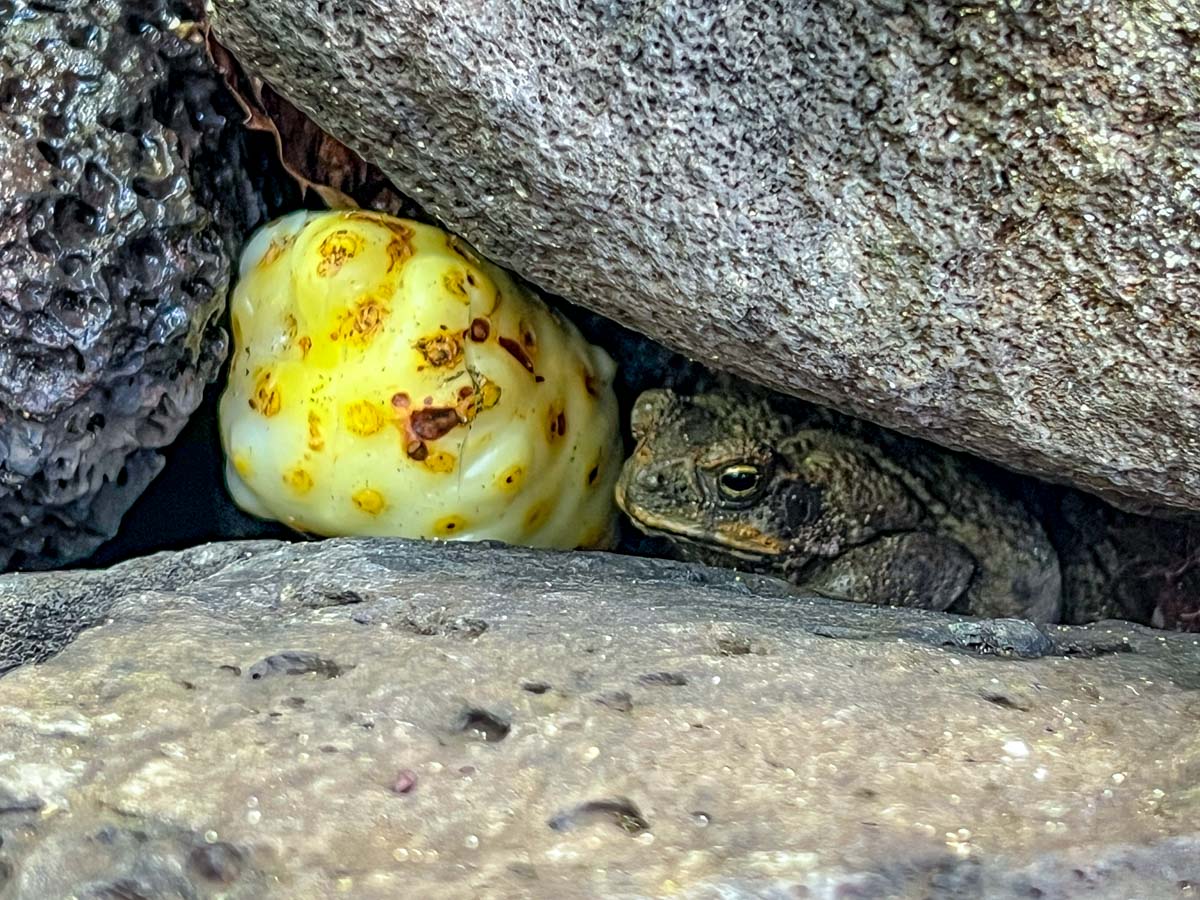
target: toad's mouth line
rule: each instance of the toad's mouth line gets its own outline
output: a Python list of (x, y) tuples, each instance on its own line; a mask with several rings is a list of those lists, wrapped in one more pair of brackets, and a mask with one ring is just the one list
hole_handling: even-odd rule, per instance
[(648, 535), (657, 536), (707, 549), (719, 549), (745, 561), (758, 562), (783, 555), (783, 549), (768, 543), (766, 539), (759, 541), (740, 539), (736, 536), (706, 529), (699, 525), (686, 524), (657, 515), (627, 501), (623, 491), (618, 490), (617, 502), (636, 527)]

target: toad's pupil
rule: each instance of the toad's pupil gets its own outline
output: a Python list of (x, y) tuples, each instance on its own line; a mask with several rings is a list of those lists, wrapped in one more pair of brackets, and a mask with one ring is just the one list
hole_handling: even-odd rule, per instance
[(758, 473), (749, 469), (737, 469), (724, 472), (721, 476), (721, 485), (732, 493), (745, 493), (755, 489), (759, 479)]

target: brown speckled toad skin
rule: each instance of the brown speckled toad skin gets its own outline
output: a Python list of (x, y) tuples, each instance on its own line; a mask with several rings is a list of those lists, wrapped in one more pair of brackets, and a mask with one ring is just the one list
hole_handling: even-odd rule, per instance
[(1061, 616), (1062, 592), (1058, 558), (1041, 525), (1022, 505), (995, 490), (957, 458), (923, 446), (905, 445), (903, 453), (854, 435), (798, 425), (758, 397), (725, 391), (685, 398), (665, 390), (651, 390), (640, 395), (631, 418), (637, 445), (617, 484), (617, 502), (643, 532), (667, 536), (687, 558), (778, 574), (814, 593), (852, 601), (955, 611), (983, 617), (1019, 617), (1051, 623)]

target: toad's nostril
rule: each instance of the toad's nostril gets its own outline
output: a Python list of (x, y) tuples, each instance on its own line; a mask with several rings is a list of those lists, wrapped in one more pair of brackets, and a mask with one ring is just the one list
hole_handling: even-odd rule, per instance
[(661, 488), (665, 480), (660, 472), (653, 468), (644, 468), (638, 473), (637, 480), (640, 486), (649, 489), (656, 489)]

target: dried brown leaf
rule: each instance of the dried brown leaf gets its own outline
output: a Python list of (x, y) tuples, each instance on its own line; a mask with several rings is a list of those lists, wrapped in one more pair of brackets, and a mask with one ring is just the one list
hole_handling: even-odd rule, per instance
[(304, 192), (312, 191), (329, 208), (369, 208), (399, 215), (414, 215), (414, 206), (395, 189), (381, 171), (313, 122), (311, 118), (262, 79), (248, 72), (229, 49), (216, 40), (206, 22), (196, 26), (204, 42), (211, 60), (246, 116), (245, 128), (272, 134), (281, 166)]

